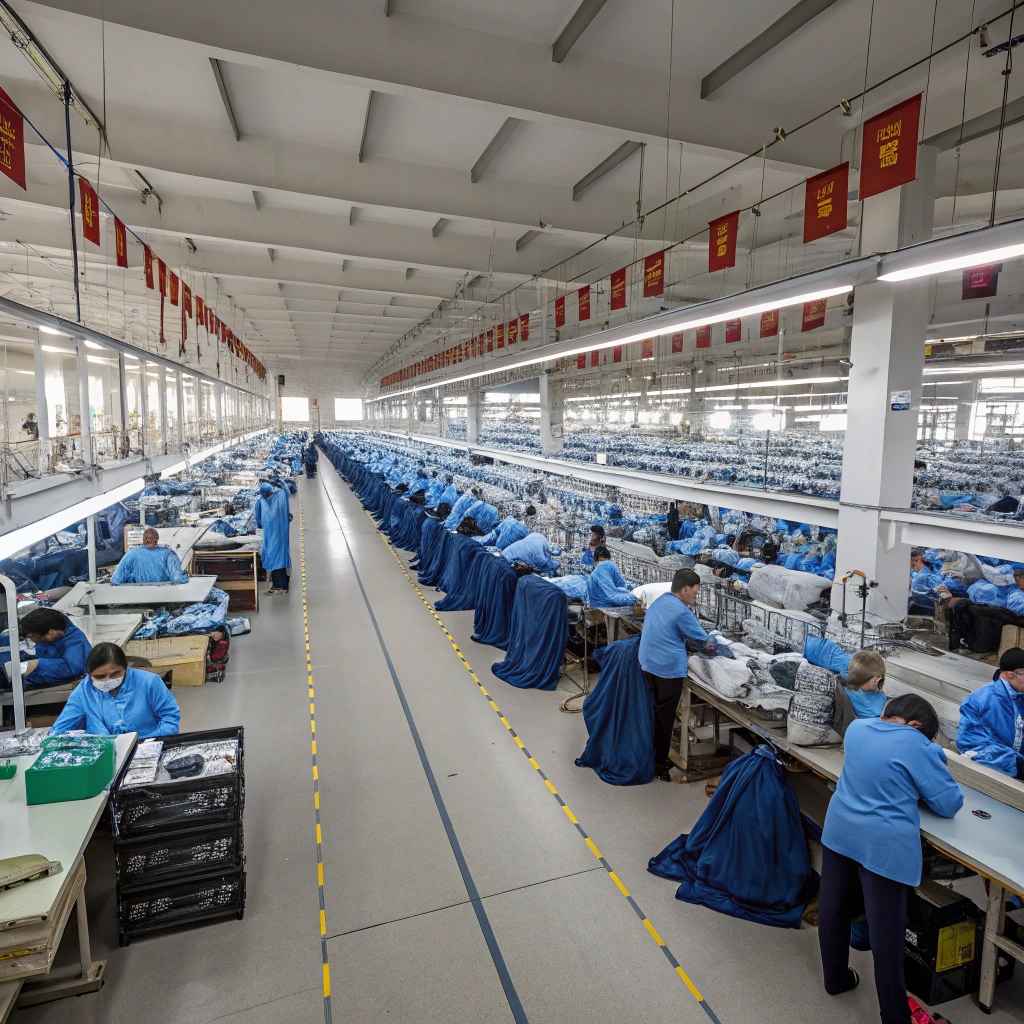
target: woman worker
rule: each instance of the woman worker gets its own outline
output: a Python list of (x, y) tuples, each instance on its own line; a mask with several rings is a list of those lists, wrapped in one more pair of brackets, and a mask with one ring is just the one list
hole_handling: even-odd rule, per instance
[(90, 734), (110, 736), (134, 731), (142, 738), (172, 735), (179, 733), (181, 714), (177, 702), (159, 676), (147, 671), (128, 667), (125, 653), (119, 645), (104, 642), (94, 647), (86, 663), (87, 676), (72, 692), (65, 707), (51, 728), (53, 735), (79, 730)]
[(922, 696), (907, 694), (888, 701), (881, 718), (854, 720), (845, 733), (845, 762), (826, 815), (822, 837), (823, 857), (819, 898), (818, 933), (826, 991), (833, 996), (857, 987), (859, 974), (849, 966), (850, 932), (856, 897), (862, 892), (871, 941), (876, 989), (883, 1024), (911, 1024), (904, 974), (907, 891), (920, 884), (922, 867), (919, 800), (941, 817), (954, 817), (963, 804), (963, 794), (947, 768), (945, 753), (932, 741), (939, 728), (935, 711)]
[(272, 586), (265, 592), (269, 596), (288, 592), (289, 586), (288, 571), (291, 567), (289, 526), (292, 516), (290, 512), (287, 491), (264, 480), (259, 486), (260, 496), (254, 508), (256, 526), (263, 529), (263, 538), (261, 552), (261, 562), (265, 570), (271, 574)]

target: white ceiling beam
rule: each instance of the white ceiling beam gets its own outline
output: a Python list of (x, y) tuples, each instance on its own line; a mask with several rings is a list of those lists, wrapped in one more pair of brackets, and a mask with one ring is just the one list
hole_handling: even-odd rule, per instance
[(953, 149), (999, 131), (1001, 124), (1004, 129), (1024, 121), (1024, 96), (1006, 103), (1005, 115), (1001, 107), (994, 109), (967, 120), (962, 125), (955, 125), (924, 140), (922, 145), (935, 147), (941, 152)]
[(642, 143), (634, 141), (626, 141), (596, 167), (576, 183), (573, 188), (573, 201), (577, 201), (588, 189), (642, 148)]
[(490, 165), (511, 138), (522, 121), (514, 117), (508, 117), (477, 160), (471, 170), (471, 180), (474, 184), (479, 182)]
[(516, 240), (516, 250), (518, 251), (522, 249), (542, 233), (540, 230), (532, 229), (526, 232)]
[(700, 97), (705, 100), (712, 94), (834, 4), (837, 0), (800, 0), (797, 4), (751, 41), (733, 54), (702, 79)]
[(582, 0), (553, 44), (551, 50), (551, 60), (556, 63), (561, 63), (603, 7), (607, 0)]
[(220, 61), (216, 58), (211, 57), (210, 62), (222, 101), (236, 142), (240, 140), (240, 132), (223, 74), (223, 70)]
[(448, 226), (450, 222), (447, 218), (442, 217), (437, 220), (432, 229), (432, 237), (437, 238)]

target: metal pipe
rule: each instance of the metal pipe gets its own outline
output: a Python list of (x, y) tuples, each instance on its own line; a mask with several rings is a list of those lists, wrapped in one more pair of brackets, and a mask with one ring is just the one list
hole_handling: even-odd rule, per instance
[(88, 569), (89, 583), (95, 583), (97, 575), (96, 531), (95, 526), (95, 515), (86, 516), (87, 536)]
[(76, 307), (76, 320), (81, 323), (81, 312), (78, 256), (75, 217), (75, 187), (70, 120), (71, 86), (69, 79), (64, 80), (64, 97), (69, 195), (69, 206), (75, 299)]
[(0, 584), (4, 588), (8, 615), (8, 629), (11, 660), (10, 660), (14, 717), (16, 733), (26, 730), (24, 691), (21, 672), (19, 625), (17, 610), (17, 591), (13, 582), (8, 576), (0, 574)]

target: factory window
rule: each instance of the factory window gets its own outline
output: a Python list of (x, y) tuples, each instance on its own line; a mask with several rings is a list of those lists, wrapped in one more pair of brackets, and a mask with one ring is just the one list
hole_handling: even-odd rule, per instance
[(281, 411), (282, 421), (290, 423), (307, 423), (309, 419), (309, 400), (305, 397), (281, 397)]
[(363, 418), (363, 405), (361, 399), (343, 398), (335, 398), (335, 421), (361, 421)]

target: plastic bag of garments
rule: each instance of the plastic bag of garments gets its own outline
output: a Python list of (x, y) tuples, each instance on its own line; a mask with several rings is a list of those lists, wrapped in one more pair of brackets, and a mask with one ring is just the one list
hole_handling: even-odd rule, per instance
[(787, 721), (787, 739), (798, 746), (813, 746), (826, 745), (839, 739), (833, 731), (836, 712), (835, 697), (838, 676), (827, 669), (812, 665), (806, 660), (801, 662), (796, 674), (795, 693), (790, 705)]
[(968, 587), (968, 594), (971, 601), (975, 604), (1004, 608), (1006, 603), (1008, 588), (994, 585), (986, 580), (980, 580)]
[(648, 870), (661, 877), (680, 881), (675, 897), (737, 918), (778, 927), (799, 928), (811, 882), (811, 867), (798, 802), (771, 747), (763, 744), (728, 765), (708, 806), (690, 832), (679, 837), (649, 862)]
[(715, 691), (727, 700), (735, 700), (746, 693), (748, 687), (752, 680), (752, 675), (745, 662), (728, 657), (709, 657), (702, 655), (695, 655), (689, 659), (688, 666), (689, 675)]
[(811, 665), (823, 668), (839, 676), (846, 676), (852, 655), (845, 652), (834, 642), (825, 638), (807, 637), (804, 647), (803, 656)]
[(812, 574), (786, 569), (780, 566), (765, 566), (752, 570), (748, 588), (749, 597), (777, 607), (792, 610), (804, 610), (821, 597), (823, 591), (830, 586), (826, 579)]

